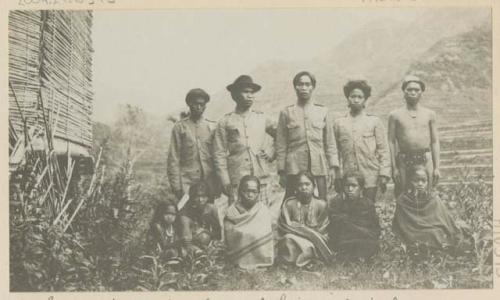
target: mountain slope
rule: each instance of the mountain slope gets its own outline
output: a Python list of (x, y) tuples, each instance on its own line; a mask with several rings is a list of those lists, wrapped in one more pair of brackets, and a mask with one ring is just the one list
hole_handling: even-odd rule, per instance
[[(420, 76), (428, 84), (422, 100), (423, 104), (436, 111), (440, 119), (440, 123), (449, 124), (481, 120), (491, 120), (492, 103), (491, 98), (492, 63), (491, 42), (491, 28), (489, 24), (484, 24), (467, 32), (439, 41), (410, 65), (406, 72)], [(385, 116), (393, 108), (403, 104), (402, 95), (399, 84), (395, 84), (385, 95), (372, 103), (373, 112)]]
[[(312, 58), (307, 61), (283, 61), (277, 60), (264, 63), (249, 73), (255, 80), (263, 85), (263, 89), (257, 96), (256, 108), (275, 116), (279, 110), (295, 102), (295, 96), (291, 82), (293, 75), (302, 70), (309, 70), (317, 76), (318, 84), (315, 94), (316, 101), (328, 106), (335, 116), (345, 114), (346, 108), (345, 100), (342, 91), (342, 87), (348, 79), (362, 78), (368, 80), (373, 88), (371, 103), (376, 103), (399, 87), (402, 78), (417, 61), (423, 59), (431, 47), (442, 40), (461, 34), (490, 19), (490, 12), (485, 9), (454, 9), (423, 10), (421, 16), (412, 22), (403, 22), (390, 19), (381, 19), (368, 24), (347, 38), (336, 47), (323, 55)], [(227, 91), (223, 90), (214, 95), (213, 99), (207, 111), (208, 116), (213, 119), (217, 119), (224, 113), (232, 110), (234, 105)], [(393, 107), (384, 107), (384, 111), (377, 109), (372, 110), (385, 116)]]

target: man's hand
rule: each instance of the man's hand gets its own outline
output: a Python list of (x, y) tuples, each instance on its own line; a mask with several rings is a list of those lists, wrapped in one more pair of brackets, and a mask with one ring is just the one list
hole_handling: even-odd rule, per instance
[(233, 193), (233, 189), (231, 184), (227, 184), (223, 186), (223, 192), (226, 196), (231, 197), (232, 197)]
[(386, 176), (378, 176), (378, 185), (382, 193), (385, 193), (387, 189), (387, 184), (389, 180), (390, 179)]
[(269, 155), (266, 151), (262, 150), (259, 152), (259, 156), (263, 159), (268, 162), (271, 162), (273, 159), (273, 157)]
[(282, 188), (286, 188), (287, 182), (287, 177), (285, 173), (281, 171), (279, 172), (278, 173), (280, 178), (279, 179), (279, 183)]
[(233, 187), (231, 184), (227, 184), (223, 186), (223, 192), (228, 198), (228, 204), (230, 205), (236, 200), (235, 197)]
[(328, 188), (331, 189), (334, 185), (335, 187), (335, 182), (336, 178), (340, 178), (339, 168), (337, 167), (331, 167), (329, 170), (328, 174), (329, 178), (329, 184)]
[(343, 185), (342, 178), (335, 178), (334, 183), (334, 190), (339, 194), (343, 192)]
[(177, 189), (173, 191), (177, 199), (179, 200), (183, 197), (184, 193), (182, 190), (183, 189), (177, 190)]
[(433, 172), (433, 186), (436, 186), (438, 183), (440, 179), (440, 172), (438, 168), (435, 168)]
[(396, 168), (394, 168), (393, 171), (393, 176), (392, 174), (393, 180), (395, 184), (396, 185), (402, 189), (404, 189), (404, 187), (401, 187), (401, 179), (399, 170)]

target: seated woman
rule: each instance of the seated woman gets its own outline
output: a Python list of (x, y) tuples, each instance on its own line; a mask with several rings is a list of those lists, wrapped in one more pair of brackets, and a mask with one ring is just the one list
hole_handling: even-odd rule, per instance
[(172, 202), (167, 200), (159, 202), (156, 208), (150, 225), (149, 238), (151, 248), (158, 250), (167, 258), (178, 258), (180, 251), (180, 247), (178, 231), (175, 225), (177, 218), (177, 213), (178, 213), (176, 205)]
[(428, 174), (424, 166), (417, 165), (408, 170), (408, 176), (409, 180), (407, 190), (397, 198), (395, 215), (393, 221), (393, 231), (409, 246), (414, 246), (435, 249), (464, 249), (468, 246), (466, 241), (460, 228), (458, 228), (449, 212), (437, 194), (429, 191), (428, 186), (429, 185)]
[(179, 213), (179, 220), (180, 236), (183, 246), (190, 252), (195, 252), (206, 248), (212, 240), (221, 240), (221, 227), (217, 209), (214, 204), (208, 203), (208, 190), (207, 186), (203, 181), (190, 186), (189, 193), (189, 199)]
[(238, 200), (229, 207), (224, 222), (225, 237), (228, 250), (228, 259), (241, 268), (247, 269), (261, 267), (272, 266), (274, 258), (274, 251), (273, 236), (271, 224), (271, 215), (267, 206), (259, 200), (260, 187), (260, 183), (257, 177), (250, 175), (245, 175), (240, 181), (238, 191)]
[(342, 178), (343, 193), (336, 196), (329, 205), (329, 210), (330, 222), (329, 229), (330, 245), (332, 249), (347, 258), (356, 258), (361, 257), (368, 258), (377, 252), (379, 248), (379, 240), (380, 230), (379, 220), (374, 207), (373, 201), (363, 195), (364, 183), (364, 178), (360, 173), (354, 172), (346, 172)]
[(278, 222), (278, 227), (281, 237), (278, 244), (279, 254), (281, 258), (290, 263), (294, 263), (300, 267), (307, 265), (313, 258), (319, 258), (326, 262), (331, 260), (332, 253), (327, 244), (327, 228), (329, 221), (326, 201), (313, 197), (314, 185), (313, 177), (310, 173), (304, 172), (300, 172), (295, 179), (297, 184), (295, 195), (284, 200)]

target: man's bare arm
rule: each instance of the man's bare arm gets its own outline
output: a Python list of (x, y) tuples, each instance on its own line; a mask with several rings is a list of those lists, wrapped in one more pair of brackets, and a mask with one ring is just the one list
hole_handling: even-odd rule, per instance
[(397, 180), (398, 179), (394, 178), (394, 174), (397, 173), (396, 158), (397, 145), (396, 130), (396, 122), (397, 122), (396, 118), (392, 112), (389, 116), (388, 131), (388, 141), (390, 153), (390, 159), (392, 167), (393, 176), (393, 180)]
[(437, 128), (436, 116), (435, 112), (431, 112), (429, 123), (430, 136), (431, 140), (431, 151), (433, 163), (434, 171), (434, 184), (436, 184), (439, 179), (440, 175), (439, 169), (440, 167), (440, 149), (439, 136)]

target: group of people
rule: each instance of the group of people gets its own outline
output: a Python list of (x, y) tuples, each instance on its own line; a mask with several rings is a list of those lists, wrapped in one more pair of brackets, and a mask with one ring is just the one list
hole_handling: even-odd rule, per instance
[[(306, 265), (314, 259), (330, 262), (334, 254), (347, 257), (370, 257), (378, 251), (380, 230), (379, 219), (374, 205), (378, 192), (384, 193), (391, 176), (394, 182), (397, 205), (393, 223), (394, 232), (407, 244), (443, 249), (461, 247), (465, 240), (462, 229), (458, 228), (445, 206), (433, 190), (439, 179), (439, 142), (435, 113), (418, 104), (426, 85), (418, 77), (411, 75), (404, 77), (402, 88), (406, 105), (389, 113), (388, 135), (381, 119), (365, 112), (365, 104), (371, 94), (371, 88), (365, 80), (355, 80), (345, 83), (344, 92), (349, 110), (345, 116), (334, 120), (326, 107), (314, 102), (313, 96), (316, 85), (316, 77), (308, 71), (297, 73), (292, 81), (297, 97), (296, 102), (281, 110), (277, 124), (265, 114), (251, 109), (257, 92), (262, 88), (248, 75), (239, 76), (227, 89), (236, 104), (235, 110), (225, 115), (217, 122), (207, 120), (203, 115), (210, 97), (203, 89), (189, 90), (186, 99), (190, 114), (173, 126), (167, 162), (167, 174), (175, 199), (161, 202), (156, 209), (151, 226), (154, 245), (172, 257), (203, 250), (213, 241), (220, 241), (222, 237), (227, 246), (227, 259), (242, 268), (270, 266), (278, 259), (300, 266)], [(280, 185), (285, 188), (285, 194), (276, 223), (269, 209), (272, 174), (269, 163), (276, 161)], [(222, 194), (227, 196), (229, 205), (221, 222), (214, 201)]]

